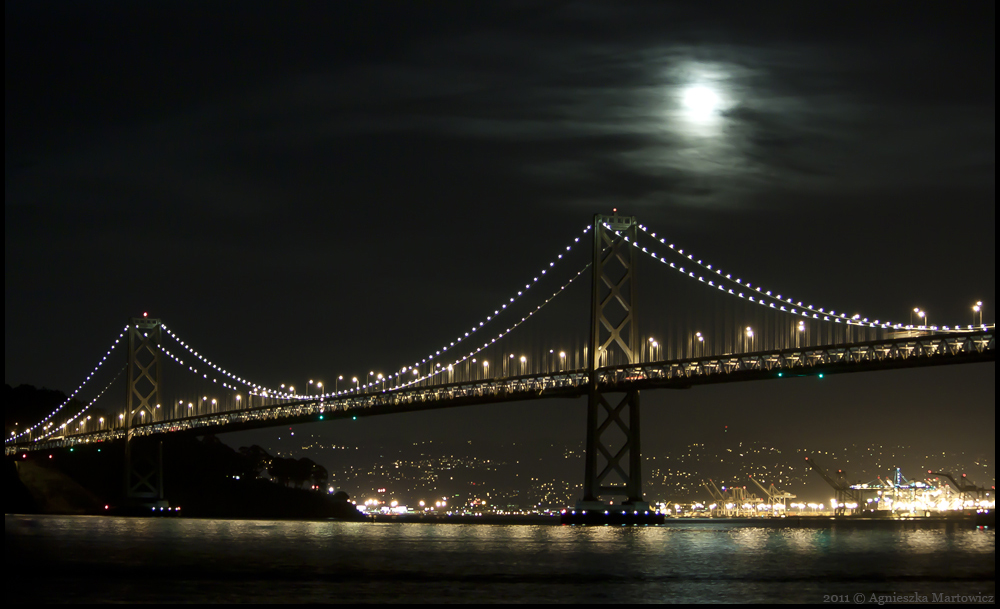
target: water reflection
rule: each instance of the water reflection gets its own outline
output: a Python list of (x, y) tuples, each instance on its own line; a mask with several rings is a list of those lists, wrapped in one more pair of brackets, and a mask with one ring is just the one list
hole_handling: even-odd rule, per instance
[(821, 587), (825, 593), (871, 587), (871, 581), (931, 582), (943, 586), (995, 586), (995, 532), (974, 530), (902, 531), (763, 529), (712, 525), (636, 528), (581, 528), (546, 526), (508, 526), (150, 520), (91, 518), (5, 518), (5, 551), (8, 570), (19, 565), (48, 565), (44, 577), (29, 568), (17, 575), (40, 585), (40, 601), (65, 600), (64, 589), (82, 577), (99, 584), (74, 599), (90, 602), (122, 599), (121, 580), (144, 577), (153, 600), (224, 599), (328, 602), (333, 598), (367, 602), (442, 598), (446, 592), (452, 600), (574, 600), (590, 602), (614, 598), (616, 602), (660, 602), (666, 600), (713, 600), (762, 602), (790, 597), (819, 603), (807, 594)]

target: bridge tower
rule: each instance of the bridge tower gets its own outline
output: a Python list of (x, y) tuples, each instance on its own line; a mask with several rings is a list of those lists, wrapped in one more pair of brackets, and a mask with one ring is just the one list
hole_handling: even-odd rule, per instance
[(650, 509), (643, 497), (640, 440), (640, 395), (637, 389), (616, 392), (601, 384), (600, 368), (612, 365), (636, 365), (640, 363), (641, 349), (636, 311), (637, 296), (636, 269), (639, 255), (636, 251), (637, 218), (619, 216), (616, 210), (613, 216), (595, 215), (593, 226), (592, 307), (588, 363), (589, 379), (585, 479), (583, 500), (576, 505), (578, 510), (605, 510), (601, 496), (626, 497), (625, 505), (640, 512)]
[(162, 443), (136, 437), (135, 427), (153, 422), (160, 407), (160, 391), (162, 386), (160, 345), (162, 340), (162, 320), (145, 317), (130, 319), (128, 334), (127, 395), (124, 425), (126, 432), (125, 494), (128, 500), (147, 503), (160, 503), (164, 500), (162, 456)]

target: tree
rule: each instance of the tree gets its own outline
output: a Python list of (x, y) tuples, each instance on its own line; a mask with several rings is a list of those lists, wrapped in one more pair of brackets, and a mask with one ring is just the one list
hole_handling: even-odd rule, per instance
[(261, 474), (269, 468), (273, 459), (266, 451), (257, 445), (254, 445), (248, 448), (243, 446), (239, 450), (240, 454), (247, 460), (247, 477), (251, 477), (255, 479), (259, 478)]

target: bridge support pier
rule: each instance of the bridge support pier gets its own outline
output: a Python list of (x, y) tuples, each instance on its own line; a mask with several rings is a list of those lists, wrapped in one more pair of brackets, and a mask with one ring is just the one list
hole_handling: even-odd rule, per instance
[(136, 436), (135, 426), (154, 422), (156, 411), (161, 408), (160, 391), (162, 385), (160, 344), (162, 339), (161, 319), (131, 318), (129, 325), (128, 340), (129, 354), (125, 422), (126, 436), (125, 459), (125, 497), (127, 501), (147, 506), (164, 507), (163, 463), (162, 442), (149, 441)]
[[(602, 367), (639, 364), (641, 349), (636, 313), (636, 266), (639, 257), (635, 250), (638, 226), (635, 217), (621, 217), (616, 214), (612, 216), (595, 215), (593, 226), (592, 305), (590, 342), (588, 354), (589, 383), (584, 498), (577, 503), (575, 511), (564, 515), (563, 522), (570, 524), (642, 524), (656, 518), (643, 496), (640, 438), (640, 396), (638, 390), (615, 391), (616, 380), (601, 372)], [(616, 506), (602, 502), (601, 497), (625, 497), (625, 501)]]
[[(649, 507), (643, 499), (640, 436), (640, 396), (638, 391), (627, 392), (618, 400), (607, 401), (611, 395), (592, 388), (588, 401), (588, 417), (586, 467), (583, 499), (578, 505), (578, 509), (593, 508), (604, 504), (599, 501), (600, 496), (626, 496), (626, 504), (648, 511)], [(615, 444), (605, 441), (605, 432), (620, 432), (625, 439)], [(620, 479), (621, 485), (605, 485), (606, 480), (616, 477)], [(599, 469), (599, 461), (603, 461), (603, 467)]]

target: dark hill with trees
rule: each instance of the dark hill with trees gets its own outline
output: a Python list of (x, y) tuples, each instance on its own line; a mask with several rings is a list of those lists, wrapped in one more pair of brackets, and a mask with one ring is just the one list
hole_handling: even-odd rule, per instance
[[(165, 496), (172, 506), (180, 506), (185, 516), (223, 518), (325, 518), (358, 519), (359, 515), (344, 493), (330, 494), (329, 475), (325, 468), (308, 459), (285, 459), (273, 457), (256, 445), (235, 451), (211, 435), (200, 439), (191, 436), (171, 435), (163, 438)], [(43, 452), (27, 453), (5, 460), (4, 499), (6, 513), (103, 513), (127, 506), (124, 496), (124, 445), (119, 442)], [(63, 392), (22, 385), (15, 388), (5, 384), (4, 397), (5, 425), (7, 436), (39, 421), (68, 400)], [(65, 408), (72, 412), (80, 411), (80, 403), (73, 399)]]
[[(5, 384), (4, 395), (4, 405), (6, 437), (10, 436), (15, 429), (19, 431), (40, 421), (54, 410), (67, 401), (67, 397), (63, 392), (44, 388), (40, 389), (29, 385), (21, 385), (15, 388)], [(74, 399), (65, 410), (75, 412), (79, 411), (80, 402)]]
[[(165, 495), (171, 506), (180, 507), (185, 517), (257, 519), (363, 519), (344, 493), (330, 494), (327, 470), (307, 459), (275, 459), (257, 446), (235, 451), (211, 435), (202, 439), (182, 436), (167, 438), (163, 445)], [(127, 507), (124, 497), (124, 447), (121, 442), (23, 454), (15, 458), (7, 458), (4, 495), (5, 513), (113, 513)], [(69, 501), (70, 486), (76, 496), (83, 489), (90, 501)], [(53, 484), (62, 475), (67, 484)], [(35, 482), (42, 479), (50, 481), (43, 487)], [(19, 477), (15, 463), (22, 467)]]

